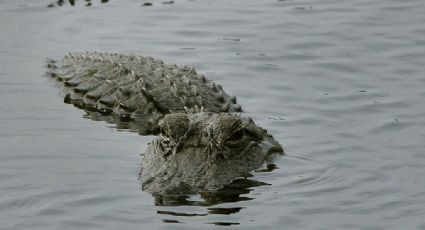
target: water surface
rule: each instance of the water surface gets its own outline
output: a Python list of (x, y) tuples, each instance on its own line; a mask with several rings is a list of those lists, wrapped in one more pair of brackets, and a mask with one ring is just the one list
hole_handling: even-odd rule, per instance
[[(143, 6), (145, 1), (128, 0), (116, 1), (64, 1), (61, 7), (57, 1), (20, 1), (0, 1), (0, 120), (0, 229), (189, 229), (229, 227), (233, 229), (425, 229), (425, 182), (423, 178), (425, 162), (425, 27), (425, 2), (421, 0), (398, 1), (388, 0), (339, 1), (335, 0), (263, 0), (219, 0), (175, 1), (171, 4), (150, 0), (151, 6)], [(276, 169), (270, 172), (256, 173), (254, 178), (271, 185), (250, 188), (237, 199), (206, 206), (200, 196), (187, 197), (190, 202), (161, 206), (161, 200), (141, 190), (137, 180), (141, 153), (152, 139), (107, 123), (84, 118), (86, 113), (64, 103), (58, 91), (44, 75), (45, 58), (60, 58), (67, 52), (86, 50), (150, 55), (172, 63), (191, 65), (209, 78), (222, 85), (229, 94), (236, 95), (247, 116), (251, 116), (259, 125), (268, 129), (285, 148), (286, 156), (275, 160)]]

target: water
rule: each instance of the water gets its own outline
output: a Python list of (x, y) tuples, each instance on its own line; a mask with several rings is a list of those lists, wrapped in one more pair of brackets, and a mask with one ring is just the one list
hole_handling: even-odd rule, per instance
[[(111, 1), (92, 1), (89, 8), (86, 1), (76, 1), (73, 7), (66, 0), (61, 7), (53, 1), (4, 1), (0, 3), (0, 140), (0, 229), (197, 229), (201, 228), (260, 229), (425, 229), (425, 182), (423, 178), (425, 162), (425, 39), (425, 2), (421, 0), (398, 1), (386, 0), (341, 1), (337, 0), (263, 0), (218, 0), (176, 1), (171, 5), (154, 0), (152, 6), (141, 6), (146, 2), (133, 0)], [(190, 197), (194, 205), (158, 206), (154, 197), (140, 189), (137, 179), (141, 154), (153, 137), (144, 137), (104, 122), (87, 119), (84, 112), (63, 103), (58, 91), (44, 75), (45, 57), (60, 58), (67, 52), (86, 50), (130, 53), (155, 56), (171, 63), (191, 65), (225, 88), (226, 92), (237, 96), (247, 115), (272, 133), (285, 146), (286, 156), (274, 161), (278, 168), (270, 172), (257, 173), (254, 178), (272, 185), (253, 188), (234, 202), (226, 202), (208, 206), (196, 205), (199, 196)]]

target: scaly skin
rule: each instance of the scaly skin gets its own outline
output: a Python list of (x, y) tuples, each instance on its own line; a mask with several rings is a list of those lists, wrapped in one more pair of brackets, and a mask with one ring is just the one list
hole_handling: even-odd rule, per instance
[(149, 57), (93, 52), (69, 53), (60, 61), (50, 60), (47, 65), (49, 74), (62, 83), (65, 94), (65, 102), (70, 103), (89, 111), (95, 111), (105, 115), (113, 115), (123, 121), (135, 121), (142, 124), (148, 130), (153, 131), (158, 130), (158, 122), (166, 114), (188, 111), (192, 111), (202, 108), (206, 111), (215, 112), (241, 112), (241, 106), (236, 103), (236, 98), (228, 96), (223, 90), (221, 86), (207, 79), (192, 68), (166, 64), (162, 61)]
[(177, 195), (195, 193), (220, 189), (224, 186), (239, 178), (248, 176), (252, 170), (256, 169), (276, 153), (283, 153), (282, 147), (266, 130), (259, 127), (249, 118), (242, 118), (234, 114), (201, 112), (193, 114), (187, 114), (179, 113), (166, 115), (160, 124), (161, 135), (150, 144), (144, 155), (139, 179), (143, 189), (154, 194)]
[[(241, 106), (236, 103), (236, 97), (230, 97), (223, 91), (222, 87), (207, 79), (192, 68), (165, 64), (160, 60), (149, 57), (93, 52), (67, 54), (62, 61), (49, 60), (48, 65), (48, 73), (58, 81), (65, 91), (65, 101), (90, 112), (93, 119), (102, 119), (101, 117), (114, 117), (113, 121), (106, 119), (110, 122), (133, 121), (141, 134), (157, 133), (161, 130), (161, 135), (149, 145), (143, 160), (139, 179), (143, 189), (157, 195), (180, 195), (194, 193), (208, 193), (219, 189), (239, 178), (247, 177), (252, 170), (256, 169), (276, 153), (283, 153), (282, 147), (266, 130), (259, 127), (249, 118), (242, 118), (230, 112), (241, 112)], [(103, 115), (98, 117), (97, 112)]]

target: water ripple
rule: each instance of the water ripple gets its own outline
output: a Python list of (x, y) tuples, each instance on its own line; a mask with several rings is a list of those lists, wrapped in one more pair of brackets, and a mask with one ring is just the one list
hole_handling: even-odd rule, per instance
[[(319, 227), (323, 229), (423, 229), (425, 193), (423, 177), (424, 159), (424, 110), (425, 57), (424, 0), (398, 1), (366, 0), (350, 1), (327, 0), (323, 1), (302, 0), (292, 1), (217, 0), (175, 1), (171, 4), (161, 4), (168, 1), (151, 1), (151, 6), (141, 6), (144, 2), (129, 0), (101, 2), (97, 1), (66, 1), (59, 7), (59, 1), (0, 1), (0, 102), (3, 106), (0, 115), (0, 203), (2, 219), (0, 228), (9, 229), (146, 229), (191, 229), (224, 227), (250, 229), (314, 229)], [(80, 50), (121, 52), (155, 56), (171, 63), (188, 64), (223, 86), (229, 94), (236, 95), (245, 109), (245, 114), (273, 134), (285, 148), (286, 156), (276, 159), (274, 164), (255, 173), (251, 180), (264, 183), (244, 182), (242, 188), (230, 190), (226, 193), (173, 198), (155, 197), (140, 190), (137, 178), (139, 155), (151, 139), (127, 131), (139, 129), (125, 124), (111, 125), (108, 120), (93, 114), (86, 114), (62, 103), (57, 91), (42, 76), (45, 70), (43, 66), (46, 57), (58, 57), (67, 52)]]

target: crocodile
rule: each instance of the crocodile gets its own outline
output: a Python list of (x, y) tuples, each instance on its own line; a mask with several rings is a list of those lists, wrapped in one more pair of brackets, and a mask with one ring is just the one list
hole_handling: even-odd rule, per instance
[(266, 130), (258, 126), (249, 118), (245, 118), (233, 113), (215, 113), (198, 111), (197, 113), (180, 113), (168, 114), (160, 121), (160, 135), (150, 143), (143, 157), (139, 179), (143, 190), (156, 194), (172, 195), (193, 194), (208, 191), (218, 191), (237, 179), (249, 177), (252, 171), (258, 168), (265, 162), (270, 160), (279, 153), (283, 153), (283, 147)]
[(266, 130), (256, 125), (252, 119), (240, 116), (241, 106), (236, 103), (236, 97), (227, 95), (221, 86), (199, 74), (192, 67), (166, 64), (161, 60), (142, 56), (95, 52), (86, 52), (82, 53), (67, 53), (62, 60), (49, 59), (47, 65), (47, 73), (55, 79), (64, 92), (64, 101), (87, 111), (95, 121), (107, 116), (107, 121), (118, 124), (122, 122), (139, 124), (137, 129), (143, 129), (142, 134), (154, 134), (159, 136), (148, 145), (144, 154), (139, 175), (139, 180), (143, 190), (160, 195), (178, 195), (210, 192), (219, 190), (239, 179), (249, 177), (251, 172), (270, 160), (278, 153), (283, 153), (283, 148)]
[(65, 95), (64, 101), (91, 112), (97, 112), (103, 115), (110, 115), (120, 121), (132, 121), (138, 123), (148, 134), (158, 132), (158, 122), (166, 114), (197, 110), (201, 108), (206, 111), (217, 113), (222, 112), (242, 112), (241, 106), (236, 103), (236, 97), (227, 95), (221, 86), (208, 79), (202, 74), (198, 74), (194, 68), (186, 66), (178, 66), (174, 64), (166, 64), (161, 60), (150, 57), (112, 53), (95, 52), (68, 53), (60, 61), (48, 59), (48, 74), (59, 81)]

